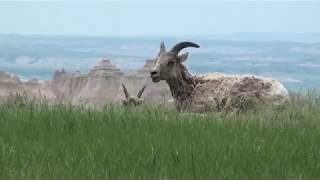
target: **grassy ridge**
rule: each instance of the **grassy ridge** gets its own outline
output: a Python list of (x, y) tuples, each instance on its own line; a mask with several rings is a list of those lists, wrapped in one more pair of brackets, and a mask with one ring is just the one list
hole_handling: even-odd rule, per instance
[(295, 102), (284, 108), (267, 108), (239, 115), (211, 114), (206, 116), (178, 114), (172, 111), (151, 107), (143, 107), (132, 109), (126, 109), (115, 106), (107, 106), (101, 110), (95, 110), (62, 105), (50, 106), (45, 103), (26, 103), (22, 101), (9, 101), (0, 105), (0, 179), (76, 179), (133, 178), (153, 179), (166, 178), (172, 179), (191, 178), (196, 179), (214, 177), (233, 179), (254, 178), (315, 178), (320, 177), (320, 113), (319, 102), (311, 101)]

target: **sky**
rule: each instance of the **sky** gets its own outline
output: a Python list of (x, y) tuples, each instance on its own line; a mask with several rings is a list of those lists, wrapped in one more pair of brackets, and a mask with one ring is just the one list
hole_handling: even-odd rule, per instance
[(59, 1), (55, 2), (32, 2), (23, 1), (19, 2), (0, 2), (0, 34), (30, 34), (63, 35), (114, 36), (149, 36), (158, 35), (162, 36), (171, 35), (203, 35), (240, 32), (266, 32), (299, 33), (320, 33), (320, 1), (316, 2), (308, 2), (302, 1), (298, 2), (252, 1), (156, 1), (124, 1), (104, 2), (94, 1), (81, 2), (73, 1), (63, 2)]

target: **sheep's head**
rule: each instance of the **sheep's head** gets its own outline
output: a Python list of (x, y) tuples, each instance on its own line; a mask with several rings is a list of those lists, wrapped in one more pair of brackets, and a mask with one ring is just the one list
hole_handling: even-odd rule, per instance
[(177, 79), (182, 78), (181, 75), (182, 68), (181, 63), (183, 62), (187, 59), (188, 55), (188, 53), (186, 53), (179, 55), (178, 54), (181, 50), (187, 47), (194, 47), (199, 48), (199, 45), (196, 44), (191, 42), (181, 42), (175, 45), (170, 51), (166, 52), (165, 44), (162, 41), (160, 47), (160, 51), (158, 54), (156, 58), (155, 65), (150, 73), (153, 82), (158, 82), (161, 80), (168, 80), (171, 78), (175, 78)]
[(127, 90), (124, 84), (122, 84), (122, 86), (125, 96), (122, 100), (122, 104), (125, 106), (136, 106), (142, 104), (144, 102), (144, 98), (142, 96), (143, 93), (146, 87), (147, 86), (143, 86), (141, 90), (139, 92), (136, 97), (130, 96), (130, 95)]

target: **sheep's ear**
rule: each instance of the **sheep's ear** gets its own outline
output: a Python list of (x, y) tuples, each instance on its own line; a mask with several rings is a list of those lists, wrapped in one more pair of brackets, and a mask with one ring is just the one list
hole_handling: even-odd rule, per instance
[(165, 53), (166, 51), (166, 49), (163, 41), (161, 41), (160, 46), (160, 50), (159, 54)]
[(178, 58), (181, 63), (187, 60), (188, 56), (188, 52), (184, 53), (182, 55), (178, 55)]

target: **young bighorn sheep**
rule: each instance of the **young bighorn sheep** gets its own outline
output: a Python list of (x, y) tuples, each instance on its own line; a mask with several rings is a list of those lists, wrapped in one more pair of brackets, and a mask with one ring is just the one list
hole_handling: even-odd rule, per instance
[(206, 112), (211, 111), (228, 111), (237, 112), (245, 110), (258, 104), (270, 103), (273, 104), (281, 104), (288, 99), (288, 92), (280, 82), (270, 78), (246, 75), (230, 75), (219, 73), (212, 73), (194, 76), (189, 73), (186, 67), (182, 63), (188, 58), (188, 53), (178, 54), (182, 49), (189, 47), (199, 48), (199, 45), (191, 42), (181, 42), (175, 45), (171, 50), (167, 52), (163, 41), (160, 46), (160, 51), (155, 60), (155, 65), (150, 73), (153, 82), (157, 83), (161, 80), (165, 80), (169, 86), (177, 108), (180, 111)]
[(143, 86), (141, 90), (139, 92), (136, 97), (130, 96), (130, 95), (127, 90), (124, 84), (122, 84), (122, 86), (125, 96), (122, 100), (122, 104), (125, 106), (136, 106), (142, 104), (144, 102), (144, 98), (142, 96), (143, 93), (146, 87), (147, 86)]

